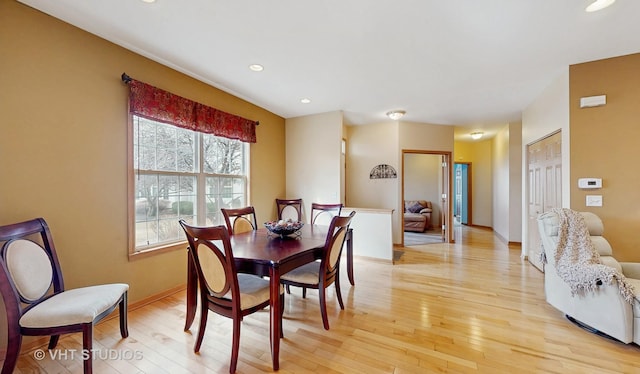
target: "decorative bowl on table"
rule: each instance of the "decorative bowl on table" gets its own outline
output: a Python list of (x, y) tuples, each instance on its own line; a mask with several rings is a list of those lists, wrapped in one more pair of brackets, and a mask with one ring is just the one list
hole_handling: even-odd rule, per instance
[(282, 237), (290, 235), (295, 233), (303, 227), (304, 223), (300, 221), (295, 221), (288, 219), (290, 220), (269, 221), (264, 223), (264, 225), (269, 231), (271, 233)]

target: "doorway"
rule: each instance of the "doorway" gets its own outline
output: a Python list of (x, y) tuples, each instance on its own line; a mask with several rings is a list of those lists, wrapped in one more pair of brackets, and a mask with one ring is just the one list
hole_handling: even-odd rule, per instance
[[(450, 162), (451, 156), (450, 152), (402, 150), (402, 187), (401, 212), (403, 212), (401, 221), (402, 233), (402, 245), (406, 245), (410, 239), (412, 245), (419, 245), (419, 238), (412, 238), (420, 234), (430, 236), (425, 244), (448, 242), (453, 242), (453, 238), (449, 233), (451, 204), (449, 197), (451, 193), (451, 180), (452, 170)], [(423, 200), (430, 202), (432, 207), (428, 225), (424, 230), (417, 230), (405, 231), (405, 201), (414, 201)], [(413, 237), (409, 238), (405, 237), (405, 233)]]
[(454, 206), (453, 215), (457, 225), (459, 223), (461, 224), (468, 225), (472, 224), (472, 194), (471, 163), (454, 163)]

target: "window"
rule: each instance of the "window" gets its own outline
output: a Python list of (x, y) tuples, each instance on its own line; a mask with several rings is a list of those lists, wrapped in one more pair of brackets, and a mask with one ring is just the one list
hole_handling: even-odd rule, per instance
[(184, 235), (177, 221), (182, 218), (191, 224), (206, 225), (224, 224), (224, 220), (220, 212), (220, 208), (235, 208), (247, 205), (248, 145), (240, 141), (192, 131), (133, 115), (132, 121), (133, 129), (133, 155), (132, 159), (133, 179), (132, 214), (133, 218), (131, 248), (130, 253), (137, 253), (166, 246), (184, 241)]

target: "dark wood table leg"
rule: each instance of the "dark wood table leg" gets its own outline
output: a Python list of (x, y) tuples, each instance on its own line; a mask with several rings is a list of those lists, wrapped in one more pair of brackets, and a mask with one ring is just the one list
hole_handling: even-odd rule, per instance
[(347, 246), (347, 271), (349, 280), (351, 285), (355, 285), (353, 270), (353, 231), (350, 227), (347, 232), (346, 240)]
[(197, 271), (190, 255), (187, 253), (188, 258), (187, 261), (187, 277), (186, 300), (186, 318), (184, 330), (189, 330), (194, 320), (196, 314), (197, 300)]
[(282, 328), (281, 323), (281, 308), (285, 307), (280, 304), (280, 269), (276, 266), (272, 266), (269, 271), (270, 281), (270, 336), (272, 360), (272, 365), (274, 371), (279, 369), (279, 358), (280, 336), (281, 338), (280, 329)]

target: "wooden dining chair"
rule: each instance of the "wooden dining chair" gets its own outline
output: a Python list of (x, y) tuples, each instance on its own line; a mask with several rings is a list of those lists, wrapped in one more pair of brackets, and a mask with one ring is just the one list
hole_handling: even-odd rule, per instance
[(32, 220), (0, 227), (0, 243), (3, 243), (0, 253), (0, 290), (5, 308), (7, 324), (7, 345), (1, 374), (13, 373), (21, 348), (22, 336), (50, 336), (48, 349), (55, 349), (61, 334), (82, 332), (83, 373), (88, 374), (92, 373), (93, 326), (119, 307), (120, 333), (123, 339), (128, 336), (127, 319), (127, 297), (129, 286), (123, 283), (106, 284), (65, 290), (61, 269), (50, 230), (44, 219), (38, 218)]
[[(205, 332), (209, 310), (233, 320), (233, 328), (230, 373), (236, 372), (239, 350), (240, 328), (243, 317), (269, 306), (270, 302), (270, 281), (256, 275), (237, 272), (230, 240), (229, 232), (225, 226), (197, 227), (189, 225), (183, 220), (178, 221), (185, 232), (188, 242), (188, 252), (197, 272), (200, 294), (200, 323), (198, 333), (194, 347), (194, 352), (199, 352)], [(280, 298), (280, 305), (284, 305), (284, 293), (281, 289)], [(280, 336), (284, 335), (281, 328)]]
[(302, 221), (302, 199), (275, 199), (277, 207), (278, 220), (285, 220), (290, 219), (294, 221)]
[(334, 215), (335, 216), (340, 215), (343, 205), (339, 203), (335, 204), (328, 204), (312, 203), (311, 208), (311, 219), (310, 221), (312, 225), (315, 224), (328, 225)]
[(341, 294), (339, 278), (339, 267), (342, 248), (352, 219), (356, 213), (352, 211), (349, 216), (334, 216), (331, 221), (325, 242), (324, 247), (323, 255), (320, 261), (315, 261), (302, 266), (282, 275), (281, 278), (281, 283), (288, 286), (296, 286), (306, 288), (319, 289), (319, 299), (320, 307), (324, 328), (329, 331), (329, 326), (326, 303), (326, 288), (335, 282), (336, 295), (341, 309), (344, 310), (344, 306)]
[[(339, 203), (333, 204), (328, 204), (312, 203), (311, 208), (311, 224), (329, 225), (331, 219), (335, 216), (340, 215), (343, 205)], [(306, 299), (306, 287), (302, 287), (302, 297)], [(290, 285), (286, 285), (286, 292), (290, 294)]]
[(258, 229), (254, 206), (248, 206), (243, 208), (231, 209), (220, 208), (225, 221), (226, 226), (230, 234), (245, 232)]

